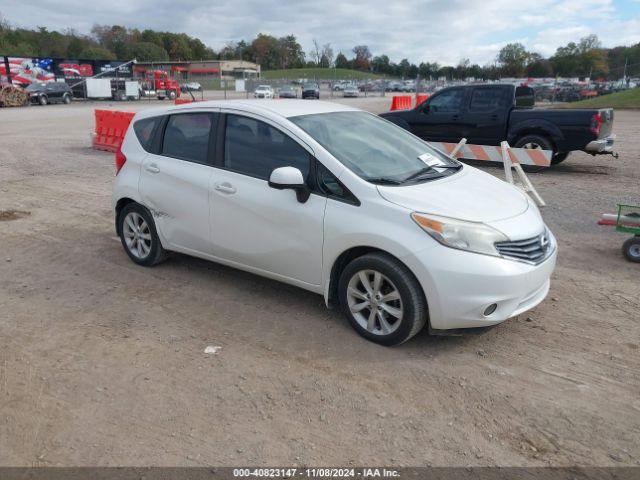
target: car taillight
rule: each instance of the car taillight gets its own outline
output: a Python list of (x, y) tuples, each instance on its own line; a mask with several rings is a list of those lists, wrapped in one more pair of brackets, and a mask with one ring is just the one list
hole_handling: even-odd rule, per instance
[(600, 113), (597, 113), (592, 116), (591, 121), (590, 131), (597, 136), (599, 136), (603, 122), (602, 117)]
[(126, 162), (126, 156), (122, 153), (121, 148), (119, 146), (116, 152), (115, 157), (116, 175), (117, 175)]

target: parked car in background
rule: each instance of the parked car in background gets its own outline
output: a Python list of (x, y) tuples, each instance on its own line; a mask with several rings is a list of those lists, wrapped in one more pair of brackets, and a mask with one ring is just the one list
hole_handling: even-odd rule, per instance
[(203, 90), (202, 85), (198, 82), (189, 82), (181, 85), (181, 88), (180, 86), (182, 92), (197, 91), (201, 91)]
[(442, 89), (411, 110), (392, 111), (380, 115), (410, 131), (424, 140), (442, 142), (456, 142), (465, 137), (470, 144), (498, 145), (505, 140), (514, 147), (552, 150), (552, 163), (556, 164), (565, 160), (571, 151), (581, 150), (591, 154), (612, 154), (615, 136), (612, 132), (614, 113), (612, 108), (588, 109), (534, 109), (534, 90), (529, 87), (517, 87), (510, 85), (491, 84), (459, 86)]
[(127, 256), (139, 266), (152, 266), (163, 260), (169, 250), (193, 255), (288, 283), (324, 295), (326, 304), (339, 306), (355, 330), (367, 339), (388, 346), (406, 341), (428, 324), (431, 334), (454, 329), (492, 326), (537, 306), (547, 295), (556, 259), (556, 242), (530, 198), (513, 185), (450, 158), (413, 135), (375, 115), (343, 105), (324, 103), (242, 101), (196, 102), (178, 107), (142, 110), (136, 114), (116, 155), (116, 175), (112, 198), (117, 232)]
[(291, 85), (286, 85), (282, 87), (281, 87), (278, 94), (280, 98), (297, 98), (298, 96), (298, 92), (297, 88)]
[(54, 82), (56, 81), (44, 83), (36, 82), (30, 84), (26, 89), (29, 94), (30, 103), (34, 104), (45, 105), (49, 103), (62, 103), (67, 104), (71, 103), (73, 96), (72, 90), (68, 84), (64, 82)]
[(320, 92), (319, 85), (314, 82), (310, 82), (304, 84), (302, 88), (302, 99), (311, 98), (320, 99)]
[(343, 97), (347, 98), (348, 97), (358, 97), (359, 95), (359, 91), (357, 87), (353, 85), (349, 85), (344, 88), (343, 93)]
[(261, 98), (270, 99), (274, 98), (274, 91), (271, 86), (267, 85), (259, 85), (254, 92), (254, 97), (257, 98)]

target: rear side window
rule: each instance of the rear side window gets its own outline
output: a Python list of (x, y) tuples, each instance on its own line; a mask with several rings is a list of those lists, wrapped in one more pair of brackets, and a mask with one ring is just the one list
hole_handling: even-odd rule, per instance
[(210, 135), (212, 128), (212, 115), (208, 113), (185, 113), (170, 116), (165, 129), (163, 141), (162, 153), (163, 155), (199, 163), (207, 163), (207, 155)]
[(226, 121), (225, 144), (225, 165), (228, 169), (251, 176), (267, 180), (274, 169), (285, 166), (291, 166), (299, 169), (306, 179), (308, 175), (310, 166), (310, 154), (293, 139), (279, 130), (263, 122), (251, 118), (229, 114)]
[(497, 110), (505, 106), (503, 101), (504, 97), (504, 91), (500, 88), (477, 88), (473, 90), (469, 110), (473, 112), (489, 112)]
[(136, 121), (133, 126), (137, 138), (144, 150), (148, 152), (152, 152), (153, 139), (157, 128), (163, 117), (153, 117)]

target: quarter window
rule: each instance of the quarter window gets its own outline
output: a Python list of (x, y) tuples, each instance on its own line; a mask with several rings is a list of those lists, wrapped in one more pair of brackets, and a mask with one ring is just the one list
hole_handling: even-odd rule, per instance
[(299, 169), (306, 179), (309, 173), (310, 157), (308, 152), (290, 137), (279, 130), (261, 121), (246, 117), (227, 114), (224, 150), (225, 167), (234, 171), (262, 179), (267, 180), (274, 169), (285, 166), (291, 166)]
[(141, 145), (145, 151), (150, 152), (152, 151), (153, 140), (156, 129), (163, 117), (153, 117), (136, 121), (133, 126), (136, 135)]
[(168, 156), (199, 163), (207, 163), (207, 156), (209, 140), (212, 126), (212, 116), (208, 113), (187, 113), (172, 115), (168, 120), (164, 134), (162, 154)]

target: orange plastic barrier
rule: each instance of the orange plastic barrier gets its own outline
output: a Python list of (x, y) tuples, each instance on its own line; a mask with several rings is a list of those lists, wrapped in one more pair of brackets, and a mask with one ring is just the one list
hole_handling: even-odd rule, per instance
[(392, 102), (390, 110), (392, 111), (397, 110), (406, 110), (412, 108), (412, 97), (407, 95), (400, 96), (392, 96)]
[(416, 102), (416, 106), (418, 106), (429, 98), (429, 94), (418, 94), (417, 97)]
[(95, 132), (93, 136), (92, 143), (94, 149), (116, 152), (123, 140), (126, 131), (135, 113), (133, 112), (128, 112), (109, 110), (103, 110), (95, 109)]
[(185, 104), (192, 103), (195, 101), (191, 99), (181, 98), (177, 98), (174, 100), (174, 104), (176, 105), (180, 105)]

